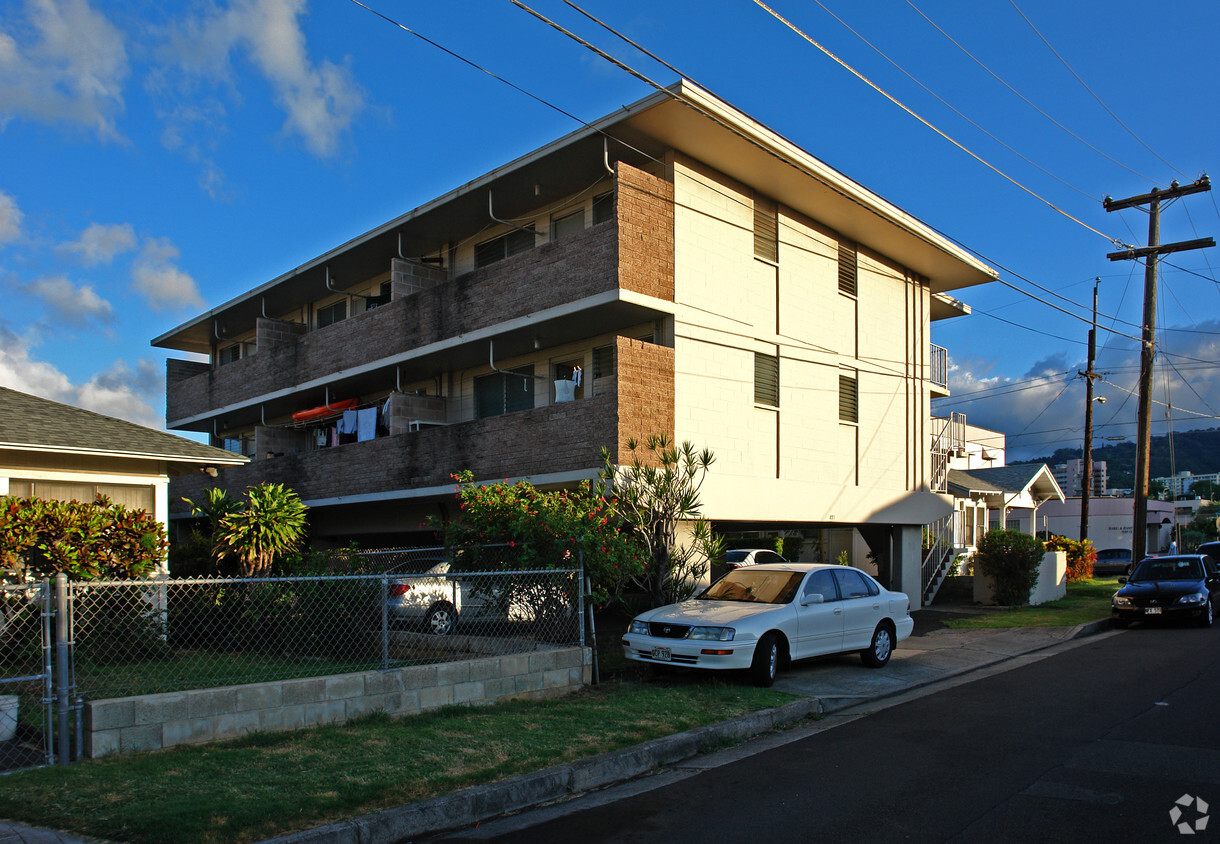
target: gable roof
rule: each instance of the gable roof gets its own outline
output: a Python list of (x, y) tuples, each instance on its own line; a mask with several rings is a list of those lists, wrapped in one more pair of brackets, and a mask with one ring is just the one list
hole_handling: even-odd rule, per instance
[(1009, 466), (973, 469), (968, 471), (949, 469), (948, 485), (955, 494), (965, 495), (976, 493), (988, 495), (1005, 494), (1012, 496), (1027, 494), (1033, 495), (1042, 500), (1056, 499), (1062, 501), (1065, 497), (1046, 464), (1020, 464)]
[(194, 465), (238, 465), (248, 461), (245, 457), (185, 438), (123, 420), (9, 389), (0, 386), (0, 448), (28, 452), (46, 452), (161, 460)]

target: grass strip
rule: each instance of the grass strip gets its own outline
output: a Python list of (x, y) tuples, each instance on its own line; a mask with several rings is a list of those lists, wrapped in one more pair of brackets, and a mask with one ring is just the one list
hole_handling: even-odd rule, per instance
[(380, 713), (351, 723), (287, 733), (261, 733), (230, 742), (111, 757), (5, 775), (0, 793), (0, 818), (127, 842), (249, 842), (439, 795), (584, 758), (794, 700), (792, 695), (705, 677), (644, 683), (608, 683), (556, 700), (516, 701), (479, 708), (452, 707), (396, 720)]
[(965, 629), (1023, 627), (1073, 626), (1109, 617), (1111, 613), (1111, 599), (1118, 588), (1117, 580), (1113, 578), (1097, 578), (1067, 584), (1067, 594), (1064, 598), (1036, 606), (1028, 606), (997, 610), (989, 609), (981, 615), (944, 621), (947, 627)]

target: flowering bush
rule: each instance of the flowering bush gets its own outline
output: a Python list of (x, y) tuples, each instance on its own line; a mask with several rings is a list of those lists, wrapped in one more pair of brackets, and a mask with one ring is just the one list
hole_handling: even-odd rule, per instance
[(1052, 536), (1045, 542), (1045, 550), (1050, 551), (1065, 551), (1067, 556), (1066, 574), (1068, 582), (1075, 582), (1092, 579), (1097, 556), (1095, 548), (1090, 540), (1077, 541), (1061, 536)]
[[(629, 582), (643, 572), (646, 554), (629, 532), (622, 531), (613, 511), (613, 503), (586, 481), (575, 489), (539, 490), (528, 482), (475, 484), (469, 470), (456, 474), (459, 515), (446, 523), (431, 522), (442, 532), (447, 547), (464, 553), (455, 554), (454, 568), (465, 569), (511, 566), (520, 569), (577, 568), (582, 554), (586, 574), (591, 578), (595, 603), (602, 605), (618, 597)], [(477, 549), (494, 543), (512, 546), (511, 563), (489, 562), (486, 556), (480, 557)]]

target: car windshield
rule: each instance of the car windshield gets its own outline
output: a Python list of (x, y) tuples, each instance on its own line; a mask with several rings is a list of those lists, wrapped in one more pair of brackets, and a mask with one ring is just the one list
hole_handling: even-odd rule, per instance
[(713, 584), (698, 597), (702, 599), (724, 601), (754, 602), (780, 604), (791, 602), (799, 586), (804, 572), (774, 571), (748, 568), (733, 571)]
[(1190, 580), (1201, 579), (1203, 575), (1201, 564), (1197, 559), (1160, 558), (1141, 561), (1129, 581), (1135, 582), (1148, 581), (1183, 580)]

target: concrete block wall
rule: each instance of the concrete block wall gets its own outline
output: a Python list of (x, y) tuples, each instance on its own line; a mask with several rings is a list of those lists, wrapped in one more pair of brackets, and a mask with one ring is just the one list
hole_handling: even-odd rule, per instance
[(453, 704), (482, 705), (510, 699), (554, 697), (569, 693), (591, 682), (591, 650), (573, 647), (429, 665), (134, 697), (89, 701), (84, 704), (84, 746), (87, 757), (96, 758), (117, 753), (156, 750), (183, 744), (196, 744), (235, 738), (254, 731), (275, 732), (348, 721), (375, 711), (402, 717)]
[(398, 299), (436, 286), (448, 281), (448, 273), (440, 267), (394, 258), (391, 262), (391, 300)]
[(307, 332), (304, 324), (260, 317), (256, 321), (256, 351), (264, 351), (283, 346), (294, 345)]
[(633, 436), (643, 444), (650, 434), (664, 434), (673, 439), (675, 426), (674, 405), (675, 351), (671, 348), (619, 336), (616, 341), (616, 382), (619, 411), (617, 439), (618, 461), (628, 461), (630, 457), (626, 441)]

